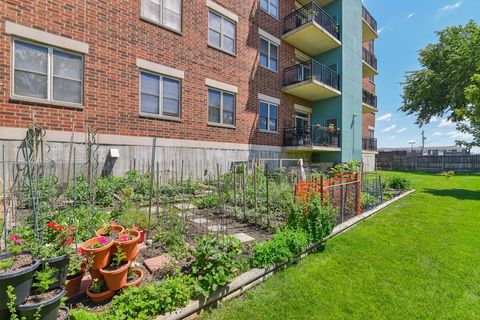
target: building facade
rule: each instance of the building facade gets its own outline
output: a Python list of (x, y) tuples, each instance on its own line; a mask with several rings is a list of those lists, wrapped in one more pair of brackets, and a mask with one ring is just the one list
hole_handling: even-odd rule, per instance
[(112, 147), (118, 148), (125, 167), (132, 158), (140, 158), (149, 152), (153, 137), (157, 137), (158, 157), (166, 161), (187, 158), (193, 162), (218, 163), (262, 157), (271, 158), (286, 157), (331, 164), (353, 160), (369, 162), (376, 149), (374, 142), (374, 114), (377, 109), (373, 78), (378, 73), (373, 42), (377, 37), (376, 22), (358, 0), (281, 1), (277, 0), (130, 0), (119, 2), (92, 2), (80, 0), (50, 1), (19, 0), (0, 2), (0, 138), (7, 146), (9, 155), (13, 155), (28, 127), (34, 122), (45, 129), (56, 158), (65, 160), (68, 142), (83, 143), (88, 129), (99, 132), (99, 159), (104, 160)]

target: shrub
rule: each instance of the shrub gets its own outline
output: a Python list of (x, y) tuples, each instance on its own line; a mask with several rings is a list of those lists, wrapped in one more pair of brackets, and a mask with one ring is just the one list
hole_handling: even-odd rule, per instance
[(197, 277), (196, 290), (206, 297), (217, 290), (220, 287), (225, 285), (229, 282), (240, 272), (241, 262), (239, 258), (242, 253), (242, 247), (240, 242), (237, 238), (224, 236), (216, 236), (209, 234), (195, 240), (196, 246), (192, 253), (195, 259), (192, 265), (192, 274)]
[(319, 197), (314, 197), (308, 204), (304, 206), (296, 204), (291, 206), (290, 214), (287, 223), (290, 227), (302, 229), (308, 234), (312, 242), (319, 242), (324, 240), (331, 232), (335, 226), (336, 222), (336, 210), (330, 205), (322, 203)]
[(305, 250), (309, 244), (309, 237), (304, 230), (298, 229), (287, 228), (276, 233), (271, 240), (255, 245), (253, 249), (254, 253), (252, 259), (252, 265), (255, 267), (263, 267), (261, 268), (269, 267), (273, 265), (289, 261)]
[(406, 190), (410, 188), (411, 187), (411, 183), (408, 179), (398, 176), (394, 176), (387, 179), (387, 188), (397, 190)]
[(332, 168), (331, 168), (329, 172), (331, 175), (340, 174), (348, 174), (359, 173), (360, 171), (360, 163), (355, 161), (351, 161), (347, 163), (338, 164)]

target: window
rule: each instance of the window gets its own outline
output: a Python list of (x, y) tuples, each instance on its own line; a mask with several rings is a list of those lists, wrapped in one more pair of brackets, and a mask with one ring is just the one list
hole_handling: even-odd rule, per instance
[(260, 65), (263, 67), (276, 72), (278, 69), (278, 46), (275, 44), (261, 37), (260, 40)]
[(221, 124), (233, 126), (235, 125), (235, 95), (231, 93), (214, 89), (208, 89), (208, 122), (217, 124)]
[(182, 0), (141, 0), (141, 17), (145, 19), (158, 24), (177, 31), (181, 31)]
[(142, 71), (141, 74), (141, 92), (140, 105), (141, 113), (145, 115), (149, 115), (174, 118), (180, 118), (180, 80)]
[(220, 49), (229, 53), (235, 53), (236, 26), (235, 23), (226, 18), (225, 17), (211, 11), (209, 11), (208, 23), (209, 27), (208, 38), (208, 44), (216, 48)]
[(275, 18), (278, 18), (278, 0), (261, 0), (260, 3), (260, 9)]
[(278, 132), (278, 105), (265, 102), (261, 101), (259, 109), (259, 129), (263, 131)]
[(14, 40), (14, 57), (13, 82), (12, 86), (13, 90), (13, 95), (17, 97), (23, 97), (36, 99), (40, 102), (48, 102), (53, 103), (58, 102), (78, 105), (82, 105), (83, 101), (83, 56), (55, 48), (18, 40)]

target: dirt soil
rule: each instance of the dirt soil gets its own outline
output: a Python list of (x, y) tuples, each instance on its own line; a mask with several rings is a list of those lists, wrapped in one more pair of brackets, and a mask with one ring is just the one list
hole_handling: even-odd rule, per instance
[[(0, 269), (0, 274), (7, 274), (12, 273), (24, 268), (31, 266), (34, 262), (33, 258), (31, 255), (27, 254), (18, 254), (20, 255), (13, 256), (13, 263), (12, 267), (9, 268), (4, 270), (5, 269)], [(7, 259), (2, 260), (3, 261)]]
[(26, 301), (25, 304), (36, 304), (49, 300), (58, 295), (61, 291), (61, 289), (57, 289), (59, 288), (52, 290), (46, 292), (42, 294), (32, 295), (29, 296)]

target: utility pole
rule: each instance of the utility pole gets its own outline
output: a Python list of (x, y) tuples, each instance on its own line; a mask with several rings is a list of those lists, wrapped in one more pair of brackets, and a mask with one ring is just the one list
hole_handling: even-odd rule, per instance
[(425, 142), (428, 139), (425, 136), (425, 131), (422, 131), (422, 145), (421, 152), (422, 156), (424, 154)]
[(411, 146), (411, 151), (413, 155), (414, 150), (414, 146), (416, 142), (414, 141), (410, 141), (408, 142)]

